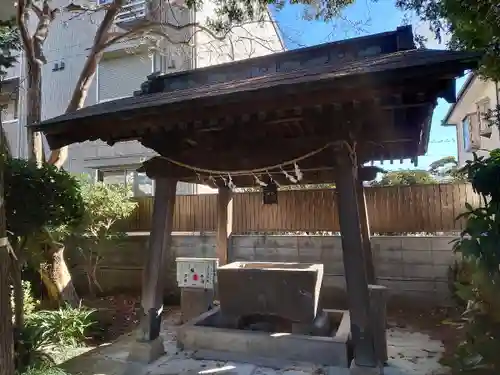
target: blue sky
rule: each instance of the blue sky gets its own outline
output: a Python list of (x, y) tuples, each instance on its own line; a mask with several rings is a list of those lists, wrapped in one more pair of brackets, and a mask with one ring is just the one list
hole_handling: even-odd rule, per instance
[[(405, 15), (394, 6), (395, 0), (379, 0), (375, 3), (371, 0), (357, 0), (354, 5), (348, 7), (343, 13), (340, 20), (329, 23), (303, 20), (303, 7), (295, 5), (288, 5), (279, 12), (273, 12), (282, 32), (287, 49), (291, 49), (359, 36), (393, 30), (404, 23), (405, 19), (410, 21), (417, 32), (428, 37), (428, 48), (445, 48), (444, 45), (439, 45), (433, 38), (427, 27), (411, 15)], [(450, 106), (446, 101), (440, 100), (434, 112), (429, 146), (427, 154), (419, 158), (418, 168), (427, 168), (431, 162), (445, 156), (456, 156), (457, 151), (455, 127), (441, 127), (441, 122)], [(383, 164), (384, 169), (401, 169), (414, 168), (412, 164), (408, 162), (401, 164), (395, 161), (393, 165), (387, 163)], [(457, 91), (466, 79), (460, 78), (457, 83)]]

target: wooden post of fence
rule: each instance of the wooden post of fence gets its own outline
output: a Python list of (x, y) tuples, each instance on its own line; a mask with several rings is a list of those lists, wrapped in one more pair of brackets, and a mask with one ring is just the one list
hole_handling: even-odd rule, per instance
[(232, 210), (232, 195), (231, 190), (225, 186), (220, 188), (219, 186), (217, 200), (217, 214), (216, 255), (219, 259), (219, 265), (227, 264), (229, 257), (229, 243), (232, 230), (232, 219), (233, 215)]

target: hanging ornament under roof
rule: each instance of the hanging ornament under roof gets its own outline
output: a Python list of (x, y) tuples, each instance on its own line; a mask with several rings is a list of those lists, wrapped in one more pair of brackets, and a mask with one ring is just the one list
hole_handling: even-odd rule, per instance
[(274, 180), (270, 179), (269, 180), (266, 185), (267, 186), (262, 186), (262, 190), (263, 204), (266, 205), (278, 204), (278, 187)]

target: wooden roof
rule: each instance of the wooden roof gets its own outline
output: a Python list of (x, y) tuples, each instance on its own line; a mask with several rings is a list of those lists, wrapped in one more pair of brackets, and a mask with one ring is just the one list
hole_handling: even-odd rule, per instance
[[(159, 158), (144, 165), (150, 175), (162, 174), (193, 182), (205, 179), (199, 172), (184, 168), (183, 164), (204, 169), (230, 171), (262, 168), (296, 158), (336, 142), (356, 140), (359, 163), (372, 160), (413, 158), (426, 152), (431, 118), (438, 96), (451, 101), (455, 100), (454, 78), (477, 64), (478, 54), (437, 50), (415, 49), (411, 28), (401, 28), (393, 32), (334, 43), (170, 75), (152, 75), (134, 97), (99, 104), (45, 121), (34, 127), (46, 134), (50, 146), (54, 148), (76, 142), (101, 139), (111, 144), (120, 141), (136, 139), (170, 160)], [(332, 148), (326, 148), (300, 163), (302, 169), (309, 170), (307, 183), (330, 182), (332, 178)], [(254, 177), (239, 177), (243, 185), (254, 184)]]

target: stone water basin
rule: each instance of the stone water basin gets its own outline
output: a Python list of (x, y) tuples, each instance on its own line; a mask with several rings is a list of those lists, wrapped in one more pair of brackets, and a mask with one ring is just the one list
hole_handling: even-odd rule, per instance
[(231, 316), (236, 318), (255, 314), (272, 315), (286, 319), (291, 322), (309, 324), (315, 319), (320, 311), (319, 301), (323, 277), (323, 264), (272, 262), (234, 262), (217, 268), (218, 292), (218, 297), (223, 316)]
[(207, 312), (179, 327), (177, 334), (177, 344), (179, 348), (194, 351), (193, 357), (198, 359), (231, 361), (251, 363), (260, 366), (278, 368), (299, 362), (312, 363), (317, 365), (334, 366), (347, 368), (351, 362), (352, 356), (349, 346), (350, 322), (348, 311), (338, 310), (323, 310), (327, 315), (330, 322), (331, 331), (329, 335), (321, 336), (293, 334), (289, 332), (269, 332), (255, 331), (231, 328), (232, 324), (224, 319), (219, 307)]

